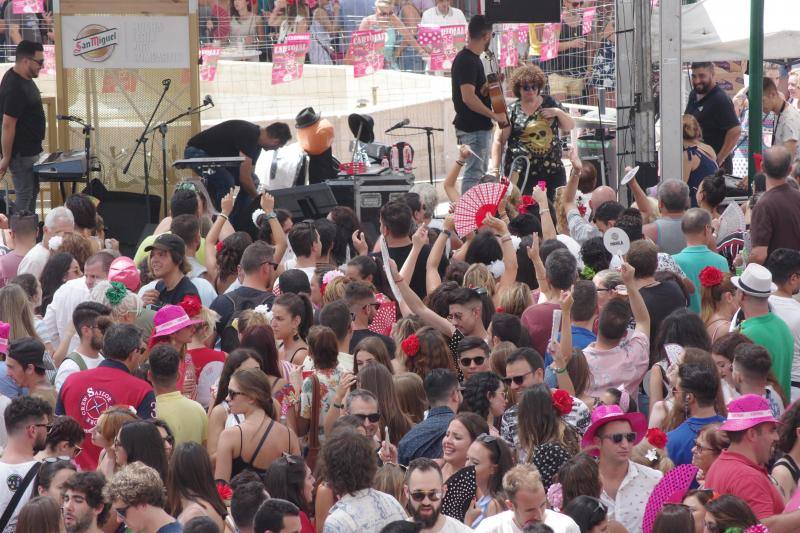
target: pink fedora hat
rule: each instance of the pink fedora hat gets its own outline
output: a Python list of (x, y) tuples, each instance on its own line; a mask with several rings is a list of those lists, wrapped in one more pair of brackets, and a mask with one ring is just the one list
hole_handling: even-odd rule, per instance
[(624, 413), (618, 405), (599, 405), (591, 414), (592, 422), (583, 437), (581, 443), (582, 448), (593, 446), (593, 440), (598, 430), (604, 425), (617, 420), (624, 420), (630, 423), (632, 431), (636, 433), (636, 440), (634, 444), (638, 444), (645, 436), (647, 429), (647, 422), (643, 414), (637, 412), (629, 413)]
[(0, 353), (8, 355), (9, 351), (10, 324), (0, 321)]
[(141, 285), (140, 275), (135, 263), (131, 258), (122, 256), (112, 260), (109, 270), (108, 280), (121, 282), (130, 292), (137, 292)]
[(770, 422), (778, 424), (779, 420), (775, 419), (770, 408), (768, 400), (760, 396), (752, 394), (746, 394), (732, 401), (728, 405), (728, 415), (726, 421), (720, 426), (719, 430), (734, 431), (743, 431), (762, 423)]
[(192, 320), (181, 306), (173, 305), (167, 305), (158, 310), (154, 318), (154, 324), (153, 337), (159, 337), (171, 334), (190, 326), (201, 323), (203, 320)]

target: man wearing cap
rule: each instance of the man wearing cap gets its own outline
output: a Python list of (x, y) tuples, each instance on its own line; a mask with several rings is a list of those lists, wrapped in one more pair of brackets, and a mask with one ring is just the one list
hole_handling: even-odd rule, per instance
[(647, 430), (647, 421), (640, 412), (624, 413), (618, 405), (600, 405), (592, 413), (592, 422), (582, 439), (581, 444), (583, 448), (593, 447), (589, 453), (599, 454), (599, 469), (603, 487), (600, 500), (608, 506), (608, 519), (618, 521), (631, 533), (642, 532), (642, 521), (649, 496), (662, 476), (661, 472), (633, 462), (630, 459), (633, 448), (643, 439)]
[(153, 276), (158, 279), (154, 286), (146, 285), (140, 289), (139, 294), (145, 305), (150, 305), (156, 307), (169, 304), (178, 305), (186, 295), (194, 295), (199, 297), (199, 292), (186, 273), (191, 269), (186, 259), (186, 249), (183, 240), (177, 235), (170, 233), (166, 233), (158, 236), (151, 246), (146, 247), (145, 251), (150, 253), (149, 263)]
[(59, 415), (68, 415), (76, 419), (84, 429), (86, 436), (81, 446), (83, 451), (75, 460), (82, 470), (92, 470), (96, 468), (100, 450), (92, 441), (91, 434), (103, 412), (109, 407), (116, 405), (128, 405), (140, 418), (147, 419), (154, 417), (155, 405), (155, 397), (151, 386), (145, 381), (134, 376), (130, 373), (138, 367), (146, 350), (146, 346), (141, 331), (135, 326), (128, 324), (115, 324), (109, 327), (104, 338), (102, 351), (105, 358), (96, 368), (74, 373), (67, 378), (60, 390), (55, 412)]
[(56, 403), (56, 393), (54, 388), (50, 383), (45, 373), (44, 355), (45, 347), (42, 342), (31, 337), (24, 337), (12, 342), (9, 347), (8, 355), (6, 359), (7, 373), (18, 386), (29, 390), (29, 395), (45, 399), (53, 408)]
[(794, 339), (791, 332), (785, 322), (771, 312), (768, 299), (777, 288), (768, 269), (756, 263), (749, 263), (742, 275), (731, 277), (731, 282), (737, 289), (735, 301), (741, 308), (735, 313), (731, 326), (732, 330), (738, 325), (741, 333), (768, 350), (772, 359), (772, 369), (779, 384), (784, 391), (791, 391), (791, 379), (792, 359), (794, 351)]
[(770, 460), (773, 450), (779, 439), (777, 428), (778, 421), (773, 417), (766, 399), (753, 394), (746, 394), (728, 403), (728, 417), (719, 429), (727, 432), (730, 439), (730, 446), (724, 450), (711, 466), (705, 476), (705, 488), (721, 494), (731, 494), (743, 500), (750, 508), (758, 519), (773, 532), (796, 531), (800, 528), (800, 511), (783, 514), (784, 506), (783, 498), (771, 479), (764, 465)]

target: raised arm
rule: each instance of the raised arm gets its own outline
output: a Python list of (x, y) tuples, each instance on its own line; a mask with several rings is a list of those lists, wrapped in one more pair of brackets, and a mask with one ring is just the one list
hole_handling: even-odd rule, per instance
[(265, 192), (261, 194), (260, 204), (261, 208), (264, 212), (271, 230), (275, 247), (275, 254), (274, 262), (281, 263), (283, 257), (288, 247), (288, 239), (274, 211), (275, 199), (271, 194)]
[(453, 165), (447, 175), (443, 184), (445, 193), (451, 202), (457, 202), (461, 196), (457, 188), (456, 183), (459, 175), (469, 157), (473, 157), (467, 145), (461, 145), (459, 148), (459, 158)]
[(417, 230), (412, 237), (412, 248), (400, 271), (400, 276), (406, 279), (411, 279), (415, 270), (421, 251), (424, 246), (428, 241), (428, 229), (426, 225), (422, 224), (417, 229)]
[(623, 263), (620, 269), (621, 274), (628, 293), (629, 302), (636, 325), (636, 331), (641, 333), (649, 338), (650, 330), (650, 316), (645, 303), (634, 280), (635, 269), (627, 263)]
[(554, 363), (552, 367), (557, 377), (558, 387), (565, 390), (575, 397), (575, 388), (570, 376), (567, 371), (567, 367), (571, 359), (573, 350), (570, 315), (573, 302), (571, 291), (563, 291), (560, 298), (562, 315), (560, 327), (560, 339), (558, 349), (553, 352)]
[(497, 128), (494, 134), (491, 152), (491, 165), (486, 166), (491, 170), (495, 170), (500, 168), (502, 158), (503, 150), (511, 134), (511, 126), (509, 125), (504, 128)]
[(504, 272), (497, 285), (496, 297), (498, 296), (512, 285), (516, 280), (518, 269), (518, 263), (511, 236), (506, 223), (500, 219), (488, 215), (484, 221), (484, 226), (489, 228), (497, 234), (500, 244), (502, 252), (502, 260), (505, 266)]
[(218, 277), (218, 267), (216, 257), (217, 253), (216, 246), (220, 238), (220, 234), (224, 225), (228, 220), (233, 207), (233, 187), (222, 199), (220, 214), (214, 222), (206, 237), (205, 254), (205, 265), (209, 281), (213, 282)]
[(536, 277), (540, 292), (545, 294), (549, 289), (549, 284), (546, 278), (546, 272), (545, 267), (539, 252), (539, 240), (538, 235), (534, 233), (532, 236), (532, 244), (527, 250), (528, 256), (534, 267)]
[(398, 274), (396, 265), (393, 260), (390, 260), (390, 265), (391, 273), (405, 303), (408, 307), (410, 311), (420, 317), (423, 323), (434, 328), (448, 337), (452, 336), (454, 332), (454, 326), (446, 319), (440, 316), (427, 307), (410, 287), (406, 281)]
[[(648, 220), (652, 213), (651, 203), (647, 198), (645, 191), (641, 187), (635, 178), (628, 182), (628, 186), (631, 191), (638, 208), (642, 215), (643, 220)], [(628, 168), (626, 168), (627, 173)]]
[(537, 205), (540, 216), (543, 238), (544, 240), (555, 239), (558, 234), (552, 219), (547, 196), (546, 191), (537, 186), (533, 188), (532, 194)]
[(454, 219), (452, 215), (448, 215), (443, 222), (443, 230), (438, 236), (429, 253), (426, 265), (426, 292), (429, 294), (439, 286), (442, 282), (438, 267), (440, 263), (446, 247), (446, 243), (451, 236), (454, 229)]

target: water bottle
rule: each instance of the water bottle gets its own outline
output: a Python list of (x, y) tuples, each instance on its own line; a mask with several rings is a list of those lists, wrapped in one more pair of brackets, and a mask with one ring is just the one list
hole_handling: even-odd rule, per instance
[(395, 145), (391, 147), (390, 155), (391, 167), (393, 172), (399, 172), (400, 168), (400, 155), (398, 147)]
[(411, 173), (412, 171), (413, 158), (412, 151), (411, 147), (407, 144), (403, 148), (403, 169), (405, 173)]
[(196, 369), (191, 355), (187, 353), (185, 357), (185, 369), (182, 395), (194, 400), (197, 396), (197, 382)]
[(387, 169), (391, 166), (390, 165), (388, 157), (384, 154), (382, 157), (381, 162), (381, 167)]

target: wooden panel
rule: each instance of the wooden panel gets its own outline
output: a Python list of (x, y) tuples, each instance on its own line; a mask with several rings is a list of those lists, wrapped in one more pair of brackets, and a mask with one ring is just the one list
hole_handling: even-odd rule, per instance
[(124, 15), (137, 14), (182, 15), (188, 14), (189, 0), (60, 0), (60, 11), (61, 15), (110, 14)]

